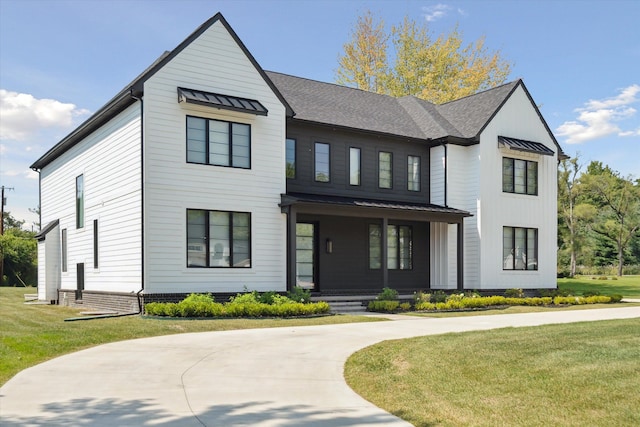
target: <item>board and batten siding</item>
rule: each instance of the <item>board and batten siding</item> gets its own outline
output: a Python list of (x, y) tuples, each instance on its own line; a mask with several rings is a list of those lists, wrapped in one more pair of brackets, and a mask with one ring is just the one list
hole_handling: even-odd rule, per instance
[[(480, 244), (482, 252), (481, 288), (556, 288), (557, 220), (557, 148), (523, 88), (519, 86), (506, 103), (481, 134), (480, 152), (481, 160), (480, 212), (478, 218), (482, 232)], [(538, 271), (515, 271), (503, 270), (502, 246), (503, 226), (534, 228), (538, 229)], [(538, 196), (506, 193), (502, 192), (502, 157), (530, 160), (538, 162)], [(553, 156), (534, 154), (498, 148), (497, 138), (501, 135), (541, 143), (555, 152)]]
[[(85, 290), (120, 292), (138, 292), (141, 288), (141, 204), (140, 103), (135, 103), (53, 161), (41, 170), (41, 220), (43, 224), (59, 219), (58, 232), (46, 234), (45, 245), (38, 245), (46, 250), (54, 239), (61, 239), (61, 231), (67, 229), (67, 271), (60, 273), (62, 289), (76, 289), (76, 264), (85, 263)], [(76, 178), (83, 174), (84, 188), (84, 227), (76, 229)], [(93, 220), (98, 220), (99, 240), (98, 248), (99, 258), (98, 268), (94, 268)], [(49, 277), (43, 270), (53, 262), (61, 263), (60, 258), (51, 260), (48, 252), (43, 263), (39, 263), (39, 277)], [(60, 240), (56, 244), (60, 251)]]
[[(145, 82), (144, 114), (145, 190), (144, 197), (145, 293), (240, 292), (245, 289), (286, 291), (286, 218), (278, 206), (281, 194), (285, 192), (285, 108), (221, 22), (216, 22)], [(186, 234), (187, 209), (251, 212), (251, 268), (187, 268)], [(186, 119), (187, 115), (249, 124), (251, 128), (251, 169), (186, 163)], [(177, 86), (258, 100), (268, 109), (268, 116), (263, 116), (177, 102)]]

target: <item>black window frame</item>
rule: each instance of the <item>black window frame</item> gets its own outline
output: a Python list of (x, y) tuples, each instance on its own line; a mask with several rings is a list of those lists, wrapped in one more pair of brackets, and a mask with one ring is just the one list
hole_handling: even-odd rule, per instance
[(68, 233), (67, 229), (62, 229), (61, 232), (61, 272), (68, 272)]
[[(420, 192), (421, 190), (422, 171), (421, 156), (413, 155), (407, 155), (407, 191), (416, 192)], [(410, 166), (409, 160), (412, 159), (417, 159), (418, 172), (417, 181), (413, 181)], [(418, 187), (415, 189), (411, 187), (410, 183), (414, 183)]]
[[(286, 138), (285, 143), (285, 175), (287, 179), (297, 179), (297, 171), (296, 167), (297, 163), (297, 140), (294, 138)], [(289, 167), (290, 162), (289, 161), (289, 153), (290, 149), (289, 144), (292, 143), (293, 153), (293, 161), (291, 169)], [(292, 172), (292, 176), (290, 176), (290, 169)]]
[[(387, 190), (389, 189), (393, 189), (393, 161), (394, 155), (393, 157), (393, 152), (387, 151), (378, 151), (378, 188)], [(382, 164), (381, 157), (384, 153), (389, 155), (389, 187), (382, 186), (382, 170), (381, 168)]]
[[(502, 158), (502, 192), (512, 194), (516, 194), (534, 196), (538, 196), (539, 180), (539, 161), (512, 158), (506, 156)], [(524, 162), (524, 192), (517, 191), (515, 170), (516, 166), (516, 162)], [(535, 189), (530, 189), (529, 176), (530, 172), (529, 167), (531, 165), (535, 165)], [(510, 162), (511, 180), (510, 185), (507, 178), (510, 176), (505, 173), (505, 171), (510, 169), (505, 169), (505, 162)]]
[[(503, 226), (502, 260), (503, 271), (539, 271), (539, 229), (535, 228), (508, 226)], [(516, 268), (518, 259), (518, 256), (515, 252), (517, 248), (516, 243), (516, 230), (524, 230), (525, 238), (524, 242), (525, 246), (521, 251), (523, 252), (524, 256), (523, 264), (525, 268)], [(511, 229), (510, 248), (510, 255), (505, 256), (506, 229)], [(531, 231), (533, 231), (533, 248), (530, 248), (529, 233)], [(529, 262), (530, 249), (533, 251), (534, 262)], [(510, 266), (507, 266), (508, 262), (510, 262)], [(508, 260), (509, 256), (511, 257), (510, 261)]]
[(76, 229), (84, 228), (84, 219), (85, 213), (84, 204), (84, 193), (85, 195), (84, 186), (84, 176), (85, 175), (81, 174), (76, 177)]
[[(362, 185), (362, 148), (353, 146), (348, 146), (348, 156), (349, 162), (348, 175), (349, 185), (356, 187)], [(351, 160), (352, 150), (357, 150), (358, 154), (358, 168), (357, 175), (358, 179), (356, 184), (352, 183), (352, 172), (351, 165), (352, 167)]]
[[(381, 224), (373, 223), (369, 223), (367, 228), (368, 234), (368, 270), (380, 270), (383, 264), (387, 266), (387, 270), (394, 270), (409, 271), (413, 270), (413, 238), (414, 234), (413, 230), (413, 226), (400, 224), (388, 224), (385, 231)], [(401, 257), (402, 251), (400, 235), (402, 230), (408, 231), (409, 243), (408, 265), (403, 265), (402, 260), (407, 258)], [(379, 256), (374, 258), (371, 250), (372, 246), (372, 229), (377, 229), (379, 232), (379, 243)], [(396, 239), (395, 246), (395, 253), (393, 258), (389, 258), (390, 248), (389, 229), (395, 229), (395, 235)], [(387, 256), (384, 260), (382, 246), (383, 239), (382, 236), (382, 232), (387, 233)], [(390, 259), (396, 259), (395, 265), (389, 266)], [(376, 262), (378, 266), (372, 266), (372, 262)]]
[[(244, 169), (248, 170), (252, 168), (252, 129), (251, 124), (196, 116), (191, 115), (187, 115), (185, 121), (186, 145), (185, 143), (186, 153), (185, 151), (186, 162), (190, 164), (196, 164), (239, 169)], [(227, 133), (228, 139), (228, 164), (224, 164), (212, 163), (210, 157), (211, 150), (210, 131), (210, 122), (215, 122), (226, 123), (228, 127)], [(205, 162), (193, 161), (189, 161), (189, 119), (203, 120), (205, 123)], [(234, 160), (233, 125), (239, 125), (248, 127), (248, 166), (238, 166), (234, 165)]]
[[(317, 142), (317, 140), (314, 144), (314, 181), (321, 183), (331, 183), (331, 144), (323, 142)], [(327, 177), (326, 181), (318, 179), (318, 146), (326, 146), (328, 150), (327, 153)]]
[(93, 267), (94, 269), (98, 269), (99, 265), (99, 258), (98, 241), (99, 243), (98, 236), (98, 220), (94, 218), (93, 223)]
[[(186, 262), (187, 268), (200, 268), (243, 269), (249, 269), (253, 268), (252, 246), (252, 212), (215, 210), (197, 209), (186, 209)], [(219, 265), (211, 265), (210, 228), (210, 212), (223, 213), (227, 213), (229, 216), (228, 220), (229, 228), (229, 266)], [(205, 235), (203, 239), (205, 243), (205, 259), (206, 265), (189, 265), (189, 230), (189, 211), (205, 212)], [(234, 254), (233, 217), (234, 214), (244, 214), (248, 215), (248, 265), (244, 266), (238, 266), (233, 263)]]

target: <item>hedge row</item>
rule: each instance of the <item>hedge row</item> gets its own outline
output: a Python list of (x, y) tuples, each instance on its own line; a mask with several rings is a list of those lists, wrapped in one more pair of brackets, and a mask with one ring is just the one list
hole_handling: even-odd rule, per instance
[(153, 316), (186, 317), (291, 317), (324, 314), (329, 312), (329, 305), (325, 302), (308, 303), (296, 302), (287, 297), (278, 295), (268, 297), (270, 302), (261, 302), (260, 297), (256, 292), (247, 294), (239, 294), (228, 302), (224, 303), (215, 302), (209, 294), (192, 294), (179, 303), (161, 303), (157, 302), (145, 304), (145, 314)]
[(585, 297), (581, 296), (568, 296), (519, 298), (500, 296), (474, 297), (468, 297), (448, 298), (447, 301), (434, 303), (427, 301), (421, 301), (416, 303), (414, 307), (417, 311), (449, 310), (466, 309), (483, 308), (495, 306), (544, 306), (577, 305), (619, 302), (623, 297), (618, 295), (610, 296), (602, 296), (598, 295)]

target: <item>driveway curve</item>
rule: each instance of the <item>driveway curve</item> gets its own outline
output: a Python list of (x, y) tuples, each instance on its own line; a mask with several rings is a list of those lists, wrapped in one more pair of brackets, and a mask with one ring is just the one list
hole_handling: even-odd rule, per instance
[(343, 380), (343, 366), (348, 356), (360, 349), (384, 340), (456, 332), (611, 319), (640, 318), (640, 307), (627, 307), (508, 315), (495, 315), (436, 319), (401, 316), (392, 321), (383, 322), (195, 333), (139, 339), (102, 345), (60, 357), (20, 372), (0, 389), (0, 425), (5, 426), (224, 426), (410, 426), (406, 422), (369, 403), (350, 389)]

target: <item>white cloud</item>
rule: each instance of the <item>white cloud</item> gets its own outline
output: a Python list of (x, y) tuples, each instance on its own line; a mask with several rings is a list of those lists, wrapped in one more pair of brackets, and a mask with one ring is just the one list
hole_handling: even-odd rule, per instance
[(628, 106), (639, 101), (640, 85), (634, 84), (621, 90), (619, 95), (601, 100), (589, 100), (584, 107), (573, 110), (579, 114), (575, 120), (565, 122), (556, 129), (557, 135), (566, 137), (566, 142), (570, 144), (576, 144), (610, 135), (625, 136), (637, 135), (638, 131), (622, 130), (617, 123), (635, 116), (637, 109)]
[(66, 103), (51, 99), (38, 99), (29, 94), (21, 93), (0, 89), (0, 134), (0, 138), (4, 139), (21, 141), (29, 139), (39, 131), (48, 128), (69, 129), (74, 126), (74, 119), (80, 116), (87, 116), (90, 112), (85, 109), (78, 109), (74, 104)]
[(445, 16), (452, 8), (451, 6), (444, 4), (435, 4), (437, 5), (423, 7), (423, 11), (425, 12), (425, 18), (428, 22), (432, 22)]

